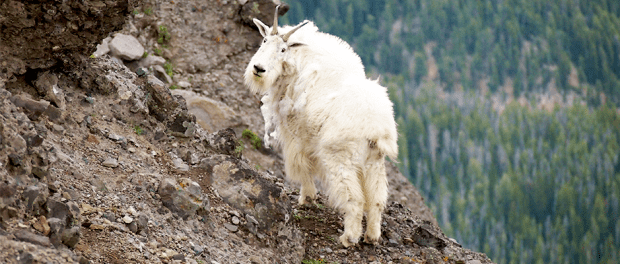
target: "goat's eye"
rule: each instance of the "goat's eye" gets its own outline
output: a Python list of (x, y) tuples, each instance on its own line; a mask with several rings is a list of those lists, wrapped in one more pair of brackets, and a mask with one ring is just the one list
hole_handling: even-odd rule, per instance
[(266, 43), (267, 41), (266, 37), (265, 39), (264, 37), (263, 43)]
[(285, 52), (286, 50), (286, 48), (282, 48), (281, 52)]

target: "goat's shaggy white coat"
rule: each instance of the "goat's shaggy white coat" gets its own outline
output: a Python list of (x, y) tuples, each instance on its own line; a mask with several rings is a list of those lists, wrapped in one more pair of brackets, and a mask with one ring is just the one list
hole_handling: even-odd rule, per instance
[(397, 155), (397, 134), (392, 105), (388, 97), (386, 88), (366, 78), (363, 65), (359, 57), (347, 43), (336, 37), (322, 32), (311, 22), (305, 20), (306, 25), (298, 25), (298, 30), (287, 37), (283, 35), (295, 28), (288, 26), (277, 28), (277, 34), (272, 35), (272, 28), (255, 19), (256, 24), (264, 38), (263, 43), (248, 65), (244, 77), (247, 85), (252, 91), (263, 94), (261, 111), (265, 119), (265, 144), (279, 143), (284, 154), (286, 176), (292, 181), (301, 183), (299, 203), (304, 204), (307, 198), (314, 199), (316, 195), (315, 179), (321, 180), (326, 188), (326, 193), (331, 204), (343, 213), (345, 230), (340, 240), (345, 247), (357, 243), (362, 233), (362, 214), (367, 213), (366, 242), (376, 242), (380, 237), (381, 215), (388, 197), (384, 159), (386, 155), (394, 159)]

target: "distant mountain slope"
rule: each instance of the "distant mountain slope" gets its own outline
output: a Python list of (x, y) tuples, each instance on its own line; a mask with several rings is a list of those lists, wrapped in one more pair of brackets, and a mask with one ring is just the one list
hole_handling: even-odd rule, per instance
[[(439, 71), (438, 80), (448, 91), (462, 88), (466, 90), (476, 89), (479, 81), (485, 80), (491, 92), (496, 92), (508, 79), (513, 80), (515, 98), (525, 92), (541, 92), (554, 78), (560, 91), (575, 89), (586, 94), (590, 103), (600, 104), (602, 92), (617, 105), (620, 99), (620, 2), (608, 0), (578, 1), (557, 0), (553, 1), (521, 0), (496, 1), (488, 0), (464, 1), (433, 0), (323, 1), (300, 1), (288, 0), (291, 10), (283, 19), (284, 23), (296, 23), (306, 18), (315, 20), (321, 30), (337, 35), (353, 44), (367, 66), (381, 74), (399, 74), (419, 82), (424, 75), (424, 64), (427, 54), (424, 49), (425, 44), (432, 42), (438, 44), (432, 51)], [(568, 82), (573, 66), (574, 70), (573, 82)]]

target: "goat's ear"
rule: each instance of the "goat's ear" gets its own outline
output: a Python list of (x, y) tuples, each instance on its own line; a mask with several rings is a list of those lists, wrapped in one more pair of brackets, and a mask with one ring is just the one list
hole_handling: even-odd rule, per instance
[(259, 30), (260, 34), (264, 37), (265, 37), (269, 34), (267, 34), (267, 30), (270, 28), (258, 19), (256, 18), (254, 18), (253, 21), (255, 23)]
[(307, 44), (296, 42), (294, 42), (287, 45), (289, 46), (287, 47), (291, 48), (304, 46)]

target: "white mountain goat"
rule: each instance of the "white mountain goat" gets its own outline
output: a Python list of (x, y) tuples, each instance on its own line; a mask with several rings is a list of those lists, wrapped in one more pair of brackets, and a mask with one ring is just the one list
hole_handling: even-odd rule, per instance
[(315, 178), (322, 181), (330, 203), (344, 214), (344, 233), (339, 240), (346, 247), (356, 244), (362, 233), (362, 217), (367, 212), (366, 243), (376, 243), (380, 237), (381, 215), (386, 203), (388, 195), (384, 159), (386, 155), (394, 159), (398, 152), (396, 124), (394, 120), (393, 107), (388, 97), (386, 88), (366, 78), (363, 65), (359, 57), (347, 43), (337, 37), (321, 32), (310, 20), (293, 27), (277, 27), (277, 8), (273, 27), (269, 27), (257, 19), (253, 19), (264, 39), (261, 46), (250, 62), (244, 74), (246, 84), (252, 91), (263, 94), (261, 109), (265, 119), (265, 140), (268, 145), (273, 138), (281, 145), (284, 156), (286, 176), (294, 182), (301, 183), (299, 204), (307, 203), (306, 198), (314, 199), (316, 195)]

